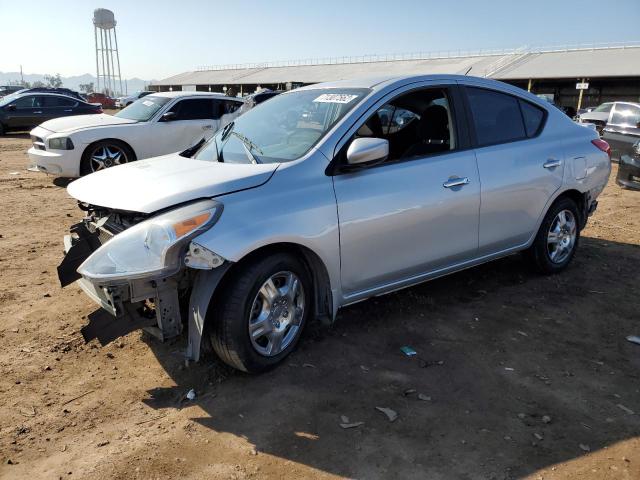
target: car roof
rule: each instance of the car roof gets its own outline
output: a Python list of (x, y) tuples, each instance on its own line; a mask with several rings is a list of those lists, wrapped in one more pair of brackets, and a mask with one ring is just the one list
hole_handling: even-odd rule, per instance
[(17, 92), (16, 93), (18, 94), (16, 98), (20, 98), (26, 96), (31, 96), (33, 95), (42, 96), (61, 97), (71, 99), (75, 101), (83, 101), (75, 97), (61, 93), (38, 92), (36, 90), (35, 92), (31, 91), (28, 91), (23, 93)]
[(242, 99), (235, 97), (230, 97), (224, 94), (211, 92), (193, 91), (174, 91), (170, 92), (154, 92), (150, 95), (169, 98), (173, 98), (199, 96), (211, 98), (223, 99), (230, 100), (234, 100), (242, 102)]

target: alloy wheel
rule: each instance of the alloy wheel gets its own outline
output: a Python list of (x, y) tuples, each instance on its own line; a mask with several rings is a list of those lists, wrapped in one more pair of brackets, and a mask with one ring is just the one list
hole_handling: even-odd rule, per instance
[(91, 171), (95, 172), (117, 165), (127, 163), (129, 160), (125, 151), (120, 147), (113, 145), (102, 145), (94, 150), (90, 158), (90, 163)]
[(261, 355), (269, 357), (276, 356), (287, 348), (296, 338), (300, 331), (304, 317), (305, 297), (302, 283), (296, 274), (290, 271), (282, 271), (273, 275), (265, 281), (259, 290), (252, 304), (248, 326), (249, 335), (253, 348)]
[(575, 246), (577, 231), (577, 223), (574, 214), (569, 210), (561, 210), (555, 217), (550, 226), (547, 236), (547, 252), (551, 261), (557, 264), (563, 263), (571, 254)]

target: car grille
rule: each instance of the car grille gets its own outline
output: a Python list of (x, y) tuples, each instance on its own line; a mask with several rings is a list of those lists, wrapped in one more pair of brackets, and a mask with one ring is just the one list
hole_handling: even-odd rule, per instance
[(41, 137), (36, 137), (38, 136), (31, 135), (31, 139), (33, 143), (34, 148), (41, 150), (46, 150), (45, 142), (44, 141)]

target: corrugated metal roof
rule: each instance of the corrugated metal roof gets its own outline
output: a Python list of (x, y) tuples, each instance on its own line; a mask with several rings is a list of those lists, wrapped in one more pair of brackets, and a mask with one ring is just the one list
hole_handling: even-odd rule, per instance
[(385, 75), (460, 74), (483, 76), (500, 80), (533, 79), (617, 77), (627, 76), (640, 77), (640, 46), (600, 48), (537, 52), (516, 51), (505, 55), (482, 55), (423, 59), (308, 65), (270, 66), (252, 68), (218, 69), (186, 72), (155, 82), (155, 86), (184, 85), (207, 85), (274, 84), (290, 82), (311, 83)]

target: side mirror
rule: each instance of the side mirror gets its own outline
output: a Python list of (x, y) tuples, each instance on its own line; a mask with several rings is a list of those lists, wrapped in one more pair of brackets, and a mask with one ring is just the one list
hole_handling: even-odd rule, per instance
[(172, 111), (164, 113), (161, 117), (161, 121), (168, 122), (168, 121), (172, 121), (176, 119), (176, 113)]
[(15, 111), (16, 110), (16, 106), (15, 104), (11, 104), (7, 106), (7, 110), (11, 111)]
[(359, 165), (383, 162), (389, 156), (389, 143), (387, 139), (373, 138), (358, 138), (353, 140), (348, 149), (346, 155), (348, 165)]

